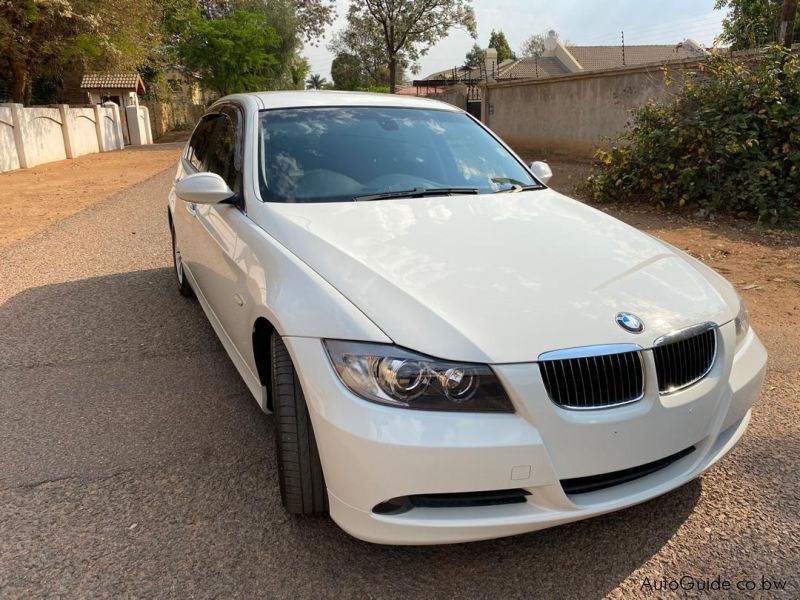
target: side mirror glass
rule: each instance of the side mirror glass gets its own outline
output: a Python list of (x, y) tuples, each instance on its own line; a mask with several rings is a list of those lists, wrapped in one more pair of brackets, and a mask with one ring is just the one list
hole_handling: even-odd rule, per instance
[(189, 203), (206, 204), (216, 204), (234, 197), (234, 193), (225, 182), (218, 174), (209, 172), (202, 172), (189, 175), (174, 184), (175, 194), (182, 200)]
[(545, 184), (551, 179), (553, 175), (552, 171), (550, 167), (546, 162), (540, 161), (535, 161), (530, 164), (530, 169), (535, 177), (542, 183)]

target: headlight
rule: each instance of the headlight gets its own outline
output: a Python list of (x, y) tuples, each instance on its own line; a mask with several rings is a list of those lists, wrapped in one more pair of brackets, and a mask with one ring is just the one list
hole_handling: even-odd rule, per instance
[(746, 335), (750, 327), (749, 320), (749, 311), (746, 303), (743, 298), (739, 295), (739, 310), (735, 320), (736, 340), (737, 348), (740, 346)]
[(324, 344), (338, 377), (349, 390), (366, 400), (399, 407), (428, 410), (480, 412), (513, 412), (513, 406), (494, 373), (487, 365), (442, 361), (391, 345), (330, 340), (325, 340)]

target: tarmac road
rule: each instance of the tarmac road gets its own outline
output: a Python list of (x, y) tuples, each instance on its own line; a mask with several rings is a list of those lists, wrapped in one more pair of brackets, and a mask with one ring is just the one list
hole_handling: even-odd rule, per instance
[(327, 519), (295, 519), (282, 512), (277, 485), (272, 419), (260, 413), (196, 303), (178, 296), (171, 271), (165, 196), (172, 168), (28, 239), (0, 251), (0, 596), (273, 597), (594, 597), (629, 595), (665, 596), (654, 588), (662, 581), (689, 577), (754, 582), (758, 594), (763, 580), (789, 580), (784, 593), (766, 592), (764, 597), (800, 597), (800, 438), (798, 434), (798, 334), (767, 327), (759, 330), (772, 354), (768, 380), (748, 433), (732, 454), (705, 476), (665, 496), (626, 511), (533, 534), (487, 542), (441, 547), (383, 547), (356, 541)]

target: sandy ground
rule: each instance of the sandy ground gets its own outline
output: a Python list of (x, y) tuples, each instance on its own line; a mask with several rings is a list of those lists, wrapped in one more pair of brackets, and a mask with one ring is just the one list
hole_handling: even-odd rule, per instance
[(21, 169), (0, 174), (0, 248), (25, 239), (58, 221), (151, 177), (177, 162), (182, 146), (180, 142), (148, 146), (128, 147), (121, 151), (86, 155), (73, 159), (48, 163), (29, 169)]
[(181, 129), (167, 132), (157, 139), (156, 142), (158, 144), (181, 142), (181, 143), (186, 142), (189, 138), (192, 131), (189, 129)]

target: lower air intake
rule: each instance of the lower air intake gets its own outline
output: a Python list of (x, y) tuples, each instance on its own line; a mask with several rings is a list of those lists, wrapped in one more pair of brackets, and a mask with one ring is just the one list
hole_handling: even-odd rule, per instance
[(456, 508), (492, 506), (519, 503), (524, 503), (529, 493), (522, 489), (502, 490), (471, 492), (422, 494), (398, 497), (376, 505), (372, 511), (378, 514), (398, 514), (406, 512), (416, 507), (439, 508)]
[(604, 474), (561, 480), (561, 484), (566, 494), (573, 495), (597, 491), (632, 481), (651, 474), (662, 469), (686, 456), (695, 450), (694, 445), (670, 456), (640, 466)]

